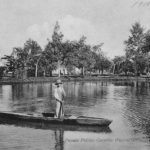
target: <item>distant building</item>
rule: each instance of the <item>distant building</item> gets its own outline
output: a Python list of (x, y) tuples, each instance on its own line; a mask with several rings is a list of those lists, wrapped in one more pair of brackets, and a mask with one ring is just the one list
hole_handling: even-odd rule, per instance
[(52, 73), (55, 74), (59, 74), (59, 71), (61, 75), (64, 75), (68, 73), (66, 68), (65, 67), (61, 65), (62, 66), (58, 67), (55, 71), (54, 69)]
[(4, 61), (1, 59), (0, 60), (0, 78), (2, 78), (4, 76), (6, 68)]
[(0, 67), (4, 67), (5, 65), (5, 61), (1, 59), (0, 60)]
[(72, 74), (80, 74), (81, 72), (81, 70), (76, 67), (75, 66), (71, 72), (68, 72), (67, 68), (65, 66), (61, 65), (61, 66), (57, 68), (57, 69), (53, 71), (53, 74), (59, 74), (59, 71), (61, 75), (66, 75), (71, 73)]

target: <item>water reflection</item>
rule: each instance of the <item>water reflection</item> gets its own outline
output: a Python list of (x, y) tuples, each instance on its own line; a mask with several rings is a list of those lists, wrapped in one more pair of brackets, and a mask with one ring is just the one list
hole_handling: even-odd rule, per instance
[(115, 85), (120, 86), (130, 86), (125, 90), (128, 92), (125, 92), (126, 98), (125, 106), (122, 111), (123, 113), (123, 117), (127, 119), (128, 123), (133, 129), (133, 136), (137, 136), (142, 141), (146, 142), (150, 141), (150, 117), (149, 119), (150, 113), (150, 100), (149, 102), (150, 96), (150, 84), (145, 82), (134, 82), (130, 83), (126, 82), (124, 83), (115, 83)]
[(11, 103), (12, 97), (12, 90), (10, 85), (0, 85), (0, 108), (2, 111), (6, 110), (10, 110), (13, 106), (12, 101)]
[[(28, 125), (24, 123), (16, 123), (16, 126), (20, 126), (39, 129), (45, 130), (46, 128), (47, 131), (52, 130), (54, 135), (55, 142), (52, 142), (53, 147), (57, 149), (75, 149), (80, 148), (85, 149), (89, 149), (92, 144), (78, 143), (73, 143), (63, 142), (67, 139), (82, 139), (79, 137), (87, 137), (91, 139), (102, 138), (110, 139), (113, 141), (116, 139), (124, 139), (122, 140), (137, 138), (141, 139), (143, 141), (135, 141), (135, 143), (130, 142), (126, 143), (118, 143), (114, 142), (104, 143), (93, 143), (96, 145), (95, 149), (98, 149), (104, 147), (107, 149), (114, 147), (117, 149), (145, 149), (149, 148), (150, 134), (150, 108), (150, 83), (132, 81), (134, 82), (122, 82), (116, 81), (118, 82), (65, 82), (64, 86), (67, 96), (65, 100), (65, 113), (70, 114), (90, 116), (107, 118), (114, 120), (110, 127), (112, 131), (108, 130), (87, 129), (79, 127), (61, 127), (55, 126), (47, 127), (43, 125)], [(50, 112), (55, 110), (55, 101), (53, 96), (53, 92), (54, 86), (50, 83), (40, 83), (36, 84), (26, 84), (4, 85), (0, 85), (0, 110), (6, 110), (20, 112)], [(87, 144), (89, 147), (84, 146)]]
[[(49, 149), (60, 150), (66, 149), (72, 143), (71, 140), (78, 137), (78, 141), (80, 141), (82, 137), (87, 138), (85, 137), (90, 136), (91, 132), (86, 132), (82, 130), (82, 132), (74, 131), (73, 130), (71, 131), (66, 128), (67, 129), (55, 127), (49, 130), (37, 129), (36, 130), (29, 128), (27, 128), (23, 126), (23, 128), (19, 126), (17, 129), (16, 127), (11, 125), (7, 126), (0, 125), (0, 133), (1, 131), (0, 139), (2, 144), (0, 144), (0, 149), (15, 149), (17, 146), (19, 150), (20, 149), (28, 149), (30, 148), (32, 150), (36, 149), (40, 149), (49, 150)], [(98, 133), (94, 131), (93, 136), (98, 136)], [(72, 147), (71, 149), (76, 149), (76, 147)], [(8, 144), (8, 141), (12, 141), (14, 142), (9, 142)], [(80, 144), (79, 142), (76, 144)], [(4, 132), (4, 131), (6, 131), (8, 132)], [(3, 127), (3, 131), (2, 130)]]
[(0, 124), (10, 125), (21, 127), (26, 127), (36, 129), (51, 130), (55, 130), (59, 129), (65, 131), (73, 131), (88, 132), (95, 133), (93, 132), (100, 133), (104, 132), (106, 133), (110, 133), (112, 132), (110, 128), (108, 127), (91, 126), (86, 126), (74, 125), (76, 126), (72, 125), (65, 125), (53, 124), (49, 124), (42, 122), (35, 122), (24, 120), (26, 121), (20, 120), (19, 122), (17, 118), (17, 120), (13, 119), (2, 118), (2, 120), (0, 117)]

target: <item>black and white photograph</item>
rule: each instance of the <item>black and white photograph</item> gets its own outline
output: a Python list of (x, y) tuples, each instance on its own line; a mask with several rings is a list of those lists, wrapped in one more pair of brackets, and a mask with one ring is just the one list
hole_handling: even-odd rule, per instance
[(0, 0), (0, 150), (101, 150), (150, 150), (150, 0)]

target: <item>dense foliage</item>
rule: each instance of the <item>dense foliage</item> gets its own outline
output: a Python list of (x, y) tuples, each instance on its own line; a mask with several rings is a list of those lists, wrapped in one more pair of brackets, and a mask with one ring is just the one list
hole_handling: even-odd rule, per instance
[[(64, 41), (63, 38), (64, 35), (60, 32), (60, 27), (57, 21), (50, 41), (48, 38), (48, 41), (43, 50), (37, 42), (31, 39), (27, 40), (24, 45), (24, 47), (18, 47), (14, 48), (12, 54), (10, 55), (5, 56), (2, 58), (7, 60), (6, 66), (7, 70), (7, 72), (12, 72), (15, 77), (20, 78), (26, 78), (29, 76), (52, 76), (52, 72), (57, 69), (59, 69), (61, 65), (62, 66), (66, 69), (67, 69), (67, 74), (71, 74), (75, 73), (75, 69), (81, 70), (80, 71), (81, 75), (90, 74), (95, 72), (95, 74), (97, 70), (102, 73), (103, 73), (104, 70), (108, 70), (111, 66), (111, 62), (104, 54), (101, 50), (102, 44), (94, 46), (93, 46), (86, 44), (86, 38), (87, 37), (83, 36), (77, 41), (69, 41), (71, 40)], [(58, 71), (59, 76), (60, 75), (60, 71)]]
[(114, 73), (117, 74), (132, 75), (136, 75), (138, 76), (142, 74), (147, 74), (150, 70), (149, 71), (150, 61), (150, 53), (149, 55), (150, 49), (150, 31), (145, 31), (145, 30), (141, 25), (141, 24), (137, 22), (133, 24), (130, 30), (130, 34), (128, 38), (124, 43), (125, 45), (125, 56), (117, 56), (113, 59), (114, 65)]
[(130, 34), (127, 40), (124, 41), (125, 47), (125, 56), (115, 56), (114, 60), (109, 60), (105, 55), (102, 50), (103, 43), (93, 46), (86, 44), (86, 37), (82, 36), (79, 40), (75, 41), (69, 41), (71, 40), (64, 41), (63, 39), (64, 35), (60, 31), (60, 27), (57, 21), (50, 41), (49, 38), (43, 50), (37, 42), (31, 39), (26, 41), (23, 47), (17, 47), (13, 48), (12, 54), (4, 56), (3, 59), (6, 59), (7, 61), (4, 72), (12, 72), (12, 75), (17, 78), (26, 78), (29, 76), (53, 76), (52, 72), (57, 69), (59, 77), (61, 72), (59, 68), (63, 66), (67, 71), (67, 75), (76, 74), (76, 69), (78, 69), (81, 75), (96, 73), (96, 74), (101, 73), (102, 75), (105, 71), (110, 72), (110, 70), (113, 74), (128, 75), (134, 75), (147, 74), (150, 70), (150, 31), (145, 31), (141, 24), (137, 22), (133, 24), (130, 30)]

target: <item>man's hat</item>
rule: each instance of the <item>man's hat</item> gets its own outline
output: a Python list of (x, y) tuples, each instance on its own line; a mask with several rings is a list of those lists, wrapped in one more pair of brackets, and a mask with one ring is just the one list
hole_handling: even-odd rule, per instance
[(62, 82), (59, 78), (55, 83), (55, 85), (63, 84), (62, 83)]

